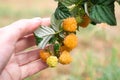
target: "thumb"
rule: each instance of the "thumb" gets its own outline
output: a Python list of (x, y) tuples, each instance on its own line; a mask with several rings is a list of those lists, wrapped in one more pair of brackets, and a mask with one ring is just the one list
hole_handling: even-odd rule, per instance
[(25, 35), (32, 33), (34, 30), (38, 28), (42, 21), (42, 19), (40, 18), (36, 18), (32, 19), (23, 19), (15, 22), (8, 26), (9, 32), (12, 33), (13, 38), (14, 36), (18, 39), (24, 36)]
[(31, 19), (23, 19), (15, 22), (5, 28), (6, 29), (8, 29), (4, 31), (7, 31), (5, 32), (9, 34), (9, 37), (11, 33), (11, 38), (16, 39), (17, 40), (26, 35), (34, 32), (40, 25), (44, 23), (45, 26), (47, 23), (47, 26), (50, 21), (48, 19), (46, 20), (45, 21), (43, 17), (43, 19), (39, 18), (35, 18)]

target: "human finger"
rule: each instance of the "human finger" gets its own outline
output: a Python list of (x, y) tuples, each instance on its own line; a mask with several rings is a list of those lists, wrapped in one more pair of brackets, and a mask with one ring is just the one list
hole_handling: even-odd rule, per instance
[[(41, 18), (33, 18), (33, 19), (22, 19), (22, 20), (17, 21), (4, 28), (5, 33), (8, 35), (8, 37), (10, 37), (11, 39), (16, 40), (16, 41), (22, 37), (33, 32), (35, 29), (37, 29), (39, 26), (41, 24), (42, 20)], [(9, 35), (8, 34), (9, 34)]]
[(17, 41), (17, 40), (26, 35), (32, 33), (41, 25), (49, 25), (50, 23), (48, 18), (42, 18), (44, 19), (38, 18), (35, 18), (31, 19), (24, 19), (17, 21), (14, 23), (4, 28), (6, 32), (4, 33), (11, 34), (7, 36), (9, 37)]
[(47, 66), (47, 65), (39, 59), (40, 60), (37, 60), (33, 62), (20, 67), (21, 69), (21, 70), (22, 76), (21, 74), (22, 79), (23, 79), (32, 75), (48, 67)]
[(27, 64), (36, 60), (39, 59), (39, 55), (40, 49), (36, 49), (34, 50), (23, 52), (20, 53), (15, 55), (16, 58), (19, 65), (21, 66)]
[(15, 50), (16, 53), (24, 50), (35, 45), (35, 39), (33, 34), (29, 34), (31, 35), (28, 35), (22, 38), (18, 41), (17, 41), (16, 45)]

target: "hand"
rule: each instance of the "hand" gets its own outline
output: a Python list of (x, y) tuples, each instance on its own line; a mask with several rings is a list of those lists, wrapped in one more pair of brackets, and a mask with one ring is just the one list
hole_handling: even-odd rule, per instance
[(34, 30), (36, 30), (39, 26), (40, 25), (49, 25), (50, 23), (49, 18), (45, 18), (43, 19), (39, 18), (35, 18), (33, 19), (28, 19), (20, 20), (8, 26), (4, 27), (0, 29), (0, 80), (20, 80), (32, 75), (37, 72), (38, 72), (43, 69), (47, 67), (47, 65), (40, 60), (39, 57), (39, 49), (23, 52), (23, 50), (24, 50), (30, 47), (35, 45), (35, 42), (33, 34), (32, 34)]

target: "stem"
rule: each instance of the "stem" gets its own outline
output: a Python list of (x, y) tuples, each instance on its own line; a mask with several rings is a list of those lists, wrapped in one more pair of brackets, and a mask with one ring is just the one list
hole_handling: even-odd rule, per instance
[(57, 32), (54, 34), (58, 34), (64, 30), (61, 30)]

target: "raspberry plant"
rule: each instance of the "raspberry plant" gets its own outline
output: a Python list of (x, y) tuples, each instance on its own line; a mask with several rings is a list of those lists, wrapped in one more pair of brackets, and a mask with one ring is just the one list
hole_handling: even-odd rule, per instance
[[(45, 51), (49, 51), (46, 53), (50, 53), (50, 55), (49, 57), (47, 56), (48, 59), (44, 59), (48, 61), (46, 63), (51, 67), (55, 67), (59, 61), (64, 64), (70, 63), (72, 59), (71, 58), (69, 52), (74, 48), (77, 46), (78, 40), (76, 35), (76, 31), (79, 31), (79, 27), (87, 27), (89, 23), (93, 24), (102, 23), (106, 23), (110, 25), (114, 25), (118, 24), (116, 22), (114, 7), (114, 4), (115, 0), (55, 0), (58, 4), (58, 5), (55, 11), (52, 15), (51, 18), (51, 23), (49, 27), (47, 26), (43, 26), (41, 25), (34, 33), (36, 39), (36, 43), (40, 49), (45, 49)], [(51, 45), (50, 47), (46, 48), (45, 48), (47, 44)], [(44, 55), (40, 54), (40, 56), (45, 57), (43, 56), (47, 54), (43, 53)], [(116, 0), (119, 4), (120, 4), (120, 0)], [(65, 38), (69, 36), (69, 39)], [(73, 46), (72, 48), (68, 46)], [(70, 36), (68, 35), (73, 34)], [(66, 53), (68, 54), (66, 55), (65, 53)], [(63, 48), (64, 45), (64, 50)], [(62, 54), (63, 52), (64, 54)], [(64, 56), (65, 54), (66, 56)], [(60, 61), (59, 59), (60, 57)], [(52, 60), (53, 58), (53, 62)]]

